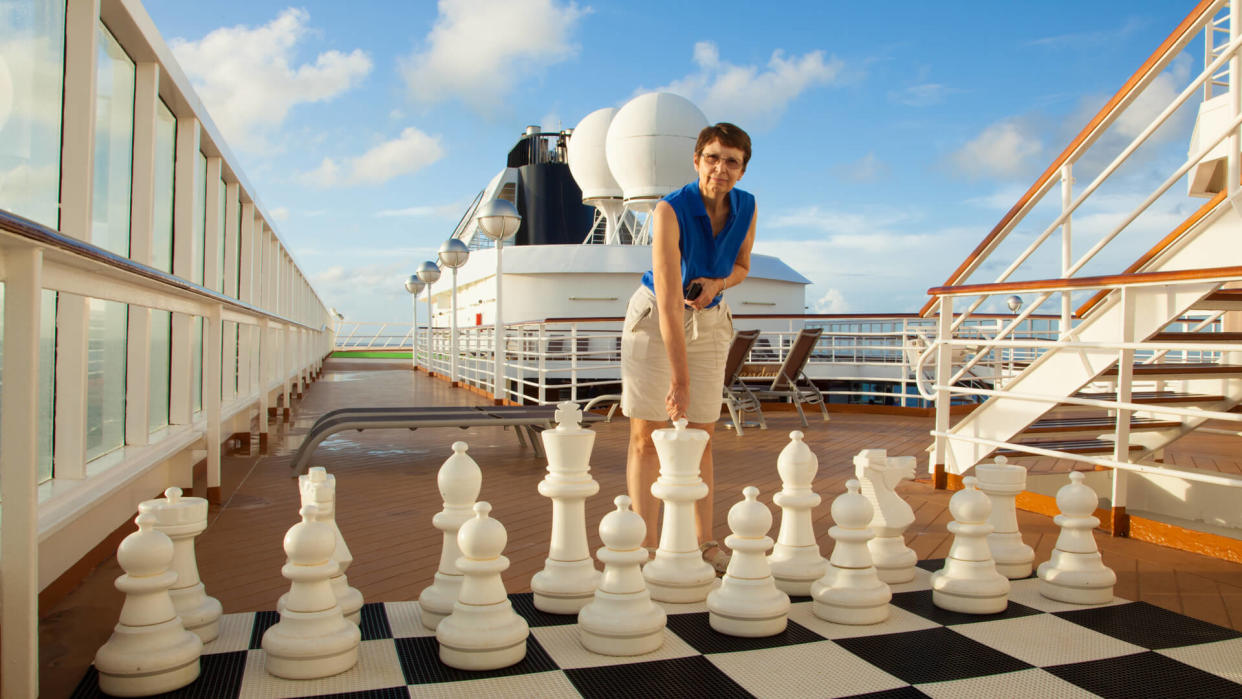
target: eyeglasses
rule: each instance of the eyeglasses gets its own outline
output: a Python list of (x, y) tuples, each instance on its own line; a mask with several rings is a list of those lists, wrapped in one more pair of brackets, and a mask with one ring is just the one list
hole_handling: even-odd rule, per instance
[(701, 161), (709, 167), (713, 168), (719, 164), (723, 164), (726, 169), (730, 171), (739, 171), (743, 166), (743, 162), (737, 158), (729, 157), (723, 157), (716, 153), (703, 153), (700, 157)]

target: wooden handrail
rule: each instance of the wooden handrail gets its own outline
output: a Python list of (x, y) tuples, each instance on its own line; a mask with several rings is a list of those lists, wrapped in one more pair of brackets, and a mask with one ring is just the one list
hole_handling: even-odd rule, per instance
[[(1192, 11), (1096, 114), (980, 243), (953, 272), (941, 288), (952, 287), (974, 270), (975, 263), (981, 260), (999, 241), (999, 235), (1060, 170), (1076, 151), (1090, 144), (1107, 123), (1136, 96), (1135, 89), (1151, 76), (1155, 68), (1161, 64), (1173, 48), (1179, 45), (1189, 32), (1194, 31), (1204, 16), (1216, 4), (1216, 0), (1202, 0)], [(933, 298), (927, 301), (918, 313), (926, 317), (937, 299)]]
[(1066, 278), (935, 287), (928, 290), (929, 295), (937, 297), (949, 295), (991, 295), (1008, 292), (1060, 290), (1103, 287), (1228, 278), (1242, 279), (1242, 266), (1223, 267), (1097, 276), (1092, 277)]

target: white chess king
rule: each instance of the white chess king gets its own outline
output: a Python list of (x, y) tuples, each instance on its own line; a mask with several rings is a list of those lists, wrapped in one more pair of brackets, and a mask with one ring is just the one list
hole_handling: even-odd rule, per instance
[(704, 601), (716, 581), (714, 568), (701, 557), (695, 531), (694, 502), (707, 496), (708, 488), (699, 475), (700, 460), (708, 441), (708, 433), (697, 429), (686, 429), (686, 419), (679, 419), (673, 429), (659, 429), (652, 433), (660, 464), (660, 474), (650, 491), (663, 502), (659, 547), (654, 558), (642, 570), (653, 599), (663, 602), (686, 603)]

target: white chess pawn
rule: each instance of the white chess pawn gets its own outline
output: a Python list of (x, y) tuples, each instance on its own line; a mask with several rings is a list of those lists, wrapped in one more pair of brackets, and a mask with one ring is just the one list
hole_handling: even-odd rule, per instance
[(1076, 604), (1104, 604), (1112, 601), (1116, 574), (1104, 565), (1092, 532), (1100, 521), (1092, 514), (1098, 504), (1098, 497), (1093, 489), (1083, 483), (1084, 475), (1076, 471), (1070, 473), (1071, 483), (1059, 489), (1056, 499), (1060, 513), (1053, 520), (1061, 529), (1054, 549), (1049, 560), (1039, 565), (1037, 572), (1040, 579), (1039, 590), (1042, 595), (1051, 599)]
[[(349, 585), (345, 571), (353, 563), (352, 555), (335, 520), (335, 475), (329, 475), (323, 467), (311, 467), (307, 473), (299, 476), (301, 506), (312, 504), (316, 505), (316, 520), (331, 526), (335, 536), (335, 546), (332, 559), (338, 563), (339, 571), (330, 581), (343, 615), (354, 624), (360, 624), (360, 611), (363, 604), (362, 593)], [(287, 600), (287, 593), (279, 598), (277, 604), (278, 611), (283, 611)]]
[(1016, 496), (1025, 490), (1027, 469), (1019, 465), (1008, 464), (1005, 456), (997, 456), (992, 464), (980, 463), (975, 468), (979, 489), (991, 498), (992, 510), (989, 520), (993, 527), (993, 532), (988, 535), (988, 543), (998, 572), (1010, 579), (1021, 579), (1031, 575), (1035, 551), (1023, 541), (1018, 529), (1015, 500)]
[(659, 547), (653, 560), (644, 566), (643, 573), (652, 598), (660, 602), (683, 603), (703, 601), (716, 581), (714, 567), (702, 559), (695, 531), (694, 502), (706, 496), (709, 490), (699, 475), (700, 460), (708, 441), (708, 433), (697, 429), (686, 429), (687, 422), (684, 418), (677, 421), (674, 428), (655, 430), (652, 435), (660, 464), (660, 475), (651, 488), (651, 493), (664, 502)]
[(177, 574), (177, 581), (168, 592), (185, 628), (197, 634), (204, 644), (218, 637), (222, 606), (218, 600), (207, 595), (198, 571), (195, 553), (195, 538), (203, 532), (207, 525), (208, 503), (204, 498), (183, 497), (181, 488), (171, 487), (165, 490), (165, 497), (141, 502), (138, 509), (140, 513), (149, 513), (156, 518), (155, 528), (170, 537), (175, 548), (172, 568)]
[(330, 525), (320, 520), (316, 504), (301, 507), (301, 521), (290, 528), (284, 539), (284, 547), (288, 560), (280, 571), (292, 583), (278, 622), (262, 635), (261, 646), (266, 655), (265, 667), (268, 673), (286, 679), (314, 679), (336, 675), (356, 665), (361, 635), (358, 627), (343, 617), (330, 581), (340, 568), (333, 558), (335, 535)]
[(460, 526), (474, 516), (473, 508), (481, 487), (482, 474), (478, 464), (467, 454), (468, 444), (462, 440), (452, 444), (453, 454), (442, 464), (437, 476), (437, 484), (443, 500), (443, 509), (433, 517), (433, 526), (443, 532), (442, 550), (438, 568), (433, 583), (422, 591), (418, 599), (422, 623), (426, 628), (434, 630), (442, 619), (452, 613), (463, 579), (455, 564), (461, 553), (457, 543)]
[(833, 500), (830, 511), (835, 524), (828, 532), (835, 542), (827, 574), (812, 586), (813, 605), (812, 610), (816, 616), (834, 623), (860, 625), (880, 623), (889, 617), (890, 587), (879, 578), (867, 544), (875, 535), (869, 525), (874, 513), (870, 502), (860, 494), (860, 483), (852, 478), (846, 482), (847, 491)]
[(987, 495), (977, 489), (977, 479), (971, 475), (963, 479), (964, 488), (950, 498), (949, 508), (954, 520), (948, 524), (948, 530), (955, 535), (944, 567), (931, 575), (934, 605), (947, 610), (971, 614), (994, 614), (1006, 610), (1010, 585), (1009, 580), (998, 572), (992, 558), (987, 538), (993, 527), (988, 522), (992, 503)]
[(525, 656), (529, 630), (527, 622), (514, 612), (503, 585), (501, 572), (509, 567), (509, 560), (501, 554), (507, 541), (507, 532), (500, 522), (488, 516), (492, 506), (485, 501), (474, 504), (475, 516), (461, 526), (458, 536), (458, 545), (462, 553), (455, 565), (465, 578), (452, 613), (437, 625), (436, 634), (441, 662), (457, 669), (476, 671), (503, 668), (521, 661)]
[(552, 499), (553, 507), (550, 549), (543, 570), (535, 574), (530, 582), (535, 607), (544, 612), (560, 614), (576, 614), (593, 599), (600, 577), (591, 557), (587, 541), (584, 502), (586, 498), (599, 492), (599, 485), (590, 475), (590, 459), (595, 433), (591, 430), (581, 427), (582, 413), (575, 403), (567, 401), (559, 404), (556, 412), (557, 428), (541, 432), (548, 463), (548, 474), (538, 485), (539, 494)]
[(171, 691), (191, 683), (199, 676), (202, 645), (199, 636), (185, 629), (175, 610), (168, 590), (178, 579), (177, 572), (170, 569), (174, 556), (174, 545), (168, 536), (156, 529), (157, 518), (149, 513), (141, 513), (137, 518), (138, 531), (127, 536), (118, 547), (117, 560), (125, 574), (118, 577), (114, 585), (126, 595), (118, 623), (109, 639), (97, 652), (94, 663), (99, 673), (99, 686), (102, 691), (113, 696), (146, 696)]
[(641, 517), (629, 509), (631, 501), (627, 495), (619, 495), (614, 499), (617, 509), (605, 515), (599, 525), (600, 540), (605, 544), (597, 552), (597, 556), (604, 565), (603, 575), (592, 600), (578, 614), (579, 635), (583, 646), (592, 652), (613, 656), (632, 656), (653, 652), (663, 644), (666, 621), (666, 612), (652, 602), (639, 566), (648, 560), (647, 550), (641, 546), (647, 528)]
[(813, 509), (821, 503), (821, 497), (812, 490), (812, 483), (818, 469), (817, 457), (803, 440), (803, 432), (791, 431), (789, 442), (780, 453), (777, 464), (783, 487), (773, 498), (773, 503), (782, 508), (780, 527), (776, 543), (768, 562), (778, 588), (788, 594), (804, 596), (809, 594), (812, 583), (822, 577), (827, 569), (828, 563), (822, 555), (813, 530), (811, 514)]
[(854, 457), (855, 475), (860, 481), (861, 493), (872, 505), (874, 513), (869, 526), (876, 536), (867, 543), (879, 578), (890, 585), (914, 580), (917, 554), (905, 544), (904, 532), (914, 521), (914, 511), (894, 490), (902, 480), (914, 478), (915, 457), (888, 457), (885, 449), (864, 449)]
[(767, 551), (773, 547), (773, 541), (767, 534), (772, 525), (772, 515), (768, 508), (757, 500), (759, 489), (749, 486), (743, 489), (744, 500), (735, 504), (729, 511), (728, 522), (733, 533), (725, 541), (733, 553), (720, 586), (709, 593), (706, 600), (711, 628), (725, 634), (744, 637), (761, 637), (774, 635), (785, 631), (790, 605), (789, 596), (778, 588), (768, 564)]

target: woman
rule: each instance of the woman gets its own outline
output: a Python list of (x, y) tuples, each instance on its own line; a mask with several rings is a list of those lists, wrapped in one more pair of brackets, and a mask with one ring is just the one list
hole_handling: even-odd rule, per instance
[(691, 427), (706, 431), (710, 438), (699, 471), (710, 492), (696, 503), (696, 529), (704, 558), (722, 571), (728, 559), (713, 539), (713, 466), (710, 437), (721, 411), (723, 370), (733, 331), (731, 315), (722, 295), (725, 289), (741, 283), (748, 273), (757, 217), (753, 195), (734, 187), (743, 175), (752, 152), (749, 135), (733, 124), (721, 123), (704, 128), (697, 139), (693, 160), (698, 179), (659, 201), (653, 213), (652, 267), (629, 302), (622, 340), (622, 412), (630, 418), (630, 438), (627, 459), (627, 487), (635, 509), (647, 524), (646, 547), (657, 546), (659, 501), (650, 492), (660, 470), (651, 432), (685, 416)]

